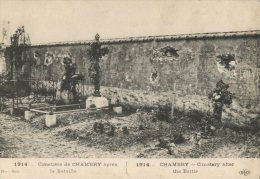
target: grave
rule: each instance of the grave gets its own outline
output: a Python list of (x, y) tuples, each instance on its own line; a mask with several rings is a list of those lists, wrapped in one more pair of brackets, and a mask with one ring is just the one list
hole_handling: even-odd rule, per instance
[(101, 44), (99, 40), (100, 37), (98, 33), (97, 35), (96, 33), (95, 40), (91, 45), (90, 54), (91, 59), (90, 57), (91, 64), (89, 70), (90, 71), (89, 76), (93, 85), (94, 85), (94, 91), (93, 95), (86, 99), (86, 109), (88, 109), (91, 107), (100, 108), (104, 108), (109, 106), (109, 102), (108, 101), (105, 97), (101, 97), (100, 91), (101, 71), (99, 63), (101, 58), (107, 54), (108, 54), (108, 48), (101, 48)]

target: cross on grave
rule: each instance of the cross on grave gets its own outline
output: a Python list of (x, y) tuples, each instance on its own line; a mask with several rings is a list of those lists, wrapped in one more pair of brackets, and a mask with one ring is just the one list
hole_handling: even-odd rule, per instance
[(89, 76), (91, 81), (94, 86), (94, 91), (93, 96), (100, 97), (100, 87), (101, 75), (101, 71), (99, 63), (101, 58), (107, 54), (108, 54), (109, 51), (107, 47), (102, 48), (99, 39), (100, 38), (99, 34), (96, 34), (95, 37), (95, 41), (91, 44), (90, 49), (90, 58), (91, 64), (89, 70)]
[(105, 97), (101, 97), (100, 91), (101, 71), (99, 64), (101, 58), (107, 54), (108, 54), (109, 49), (105, 47), (103, 49), (99, 40), (100, 37), (99, 34), (96, 34), (95, 39), (95, 41), (91, 44), (89, 54), (90, 52), (90, 62), (91, 62), (89, 70), (89, 75), (91, 83), (94, 85), (94, 91), (93, 96), (90, 96), (86, 101), (86, 109), (93, 108), (104, 108), (108, 107), (109, 104), (107, 99)]
[[(26, 58), (23, 58), (23, 53), (27, 46), (28, 46), (31, 44), (29, 35), (25, 32), (24, 27), (25, 26), (20, 26), (22, 27), (18, 27), (14, 34), (10, 37), (11, 43), (10, 47), (11, 49), (11, 74), (13, 79), (15, 74), (16, 78), (28, 77), (29, 74), (24, 74), (26, 73), (21, 71), (23, 67), (26, 63)], [(19, 76), (18, 74), (19, 72)]]

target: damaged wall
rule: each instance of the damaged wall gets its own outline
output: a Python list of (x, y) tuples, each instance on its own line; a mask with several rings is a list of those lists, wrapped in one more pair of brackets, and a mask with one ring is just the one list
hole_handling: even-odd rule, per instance
[[(236, 98), (241, 98), (251, 104), (258, 104), (257, 100), (260, 100), (260, 34), (257, 30), (256, 34), (248, 33), (230, 35), (229, 33), (217, 34), (201, 34), (197, 36), (192, 35), (182, 36), (169, 36), (116, 40), (102, 40), (103, 46), (109, 47), (109, 54), (101, 60), (102, 78), (102, 86), (122, 88), (132, 90), (142, 90), (156, 92), (163, 92), (173, 90), (175, 82), (175, 88), (181, 95), (192, 94), (197, 94), (204, 95), (214, 88), (217, 81), (221, 79), (226, 83), (230, 85), (230, 91), (236, 95)], [(86, 84), (90, 84), (88, 76), (88, 69), (90, 64), (88, 51), (90, 42), (74, 43), (35, 45), (30, 47), (25, 51), (23, 56), (27, 61), (23, 68), (25, 72), (31, 64), (31, 77), (40, 80), (47, 80), (51, 78), (60, 79), (64, 72), (64, 68), (62, 62), (63, 57), (70, 56), (76, 63), (78, 72), (84, 74), (86, 80)], [(224, 62), (227, 55), (234, 56), (234, 60)], [(7, 66), (10, 70), (10, 60), (7, 60)], [(231, 64), (232, 68), (227, 67)]]

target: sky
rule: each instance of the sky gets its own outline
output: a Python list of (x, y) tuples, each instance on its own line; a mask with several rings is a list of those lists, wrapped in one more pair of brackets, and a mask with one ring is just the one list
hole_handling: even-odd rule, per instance
[(8, 35), (13, 34), (16, 28), (21, 25), (24, 25), (26, 31), (30, 36), (32, 44), (54, 42), (86, 40), (92, 40), (97, 32), (101, 35), (101, 39), (131, 37), (146, 36), (184, 34), (193, 33), (218, 32), (255, 30), (260, 30), (260, 0), (173, 0), (169, 1), (165, 0), (159, 0), (155, 1), (149, 0), (124, 0), (100, 0), (102, 1), (87, 0), (83, 1), (79, 0), (74, 1), (70, 0), (57, 1), (45, 0), (29, 1), (31, 0), (22, 0), (18, 1), (12, 0), (0, 0), (0, 31), (10, 21)]

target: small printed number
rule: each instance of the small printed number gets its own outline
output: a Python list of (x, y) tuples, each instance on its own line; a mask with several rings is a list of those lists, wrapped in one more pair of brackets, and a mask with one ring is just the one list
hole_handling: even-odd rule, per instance
[(16, 162), (15, 161), (14, 166), (28, 166), (27, 162)]
[(137, 167), (149, 167), (149, 163), (137, 163)]

